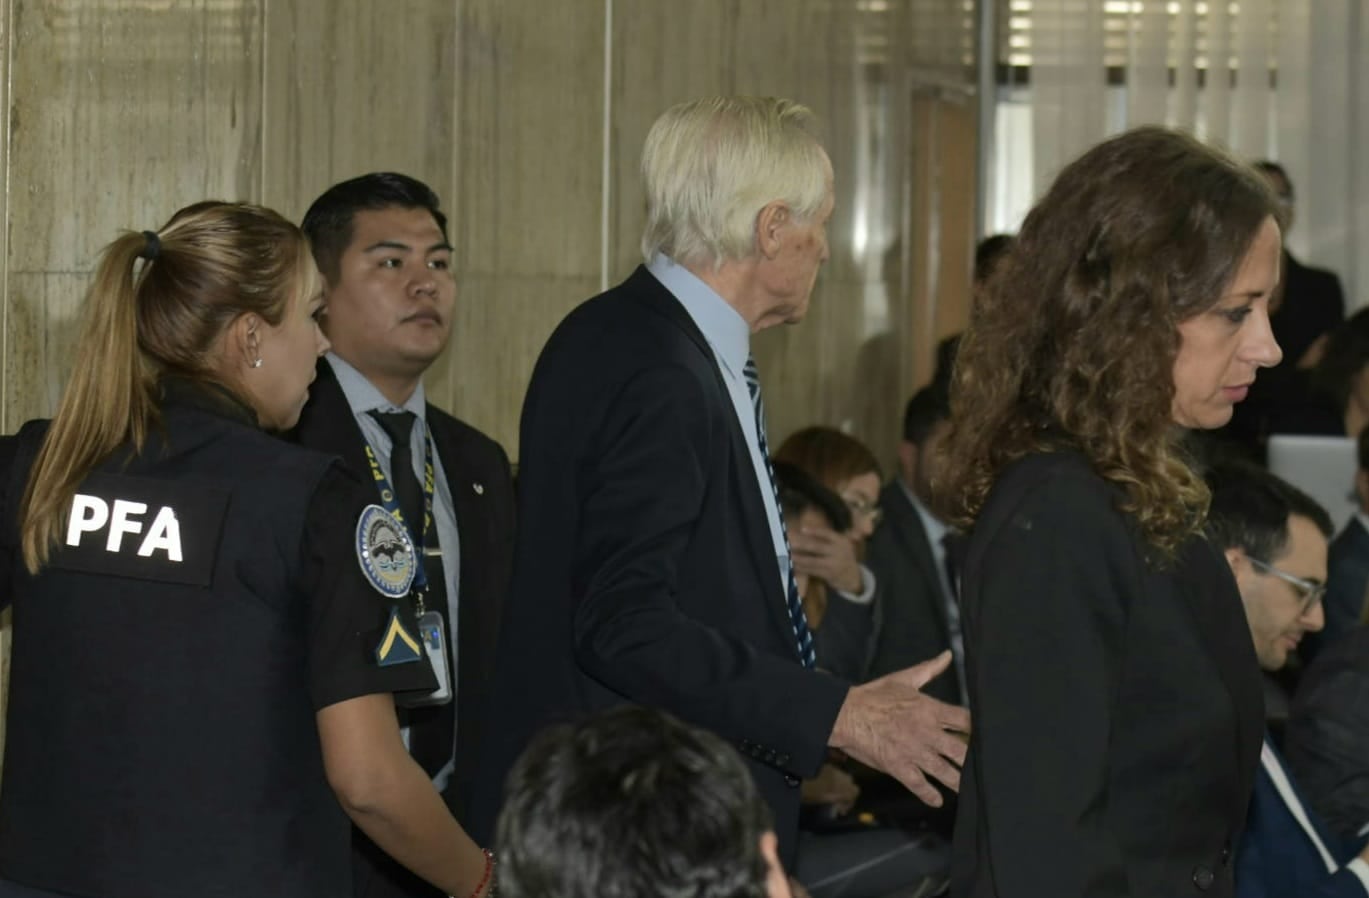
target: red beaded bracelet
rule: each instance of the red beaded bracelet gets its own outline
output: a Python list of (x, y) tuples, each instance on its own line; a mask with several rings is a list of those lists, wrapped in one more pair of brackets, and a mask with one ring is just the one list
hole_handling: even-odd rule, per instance
[[(492, 877), (495, 864), (494, 854), (488, 847), (481, 850), (485, 857), (486, 863), (485, 870), (482, 878), (471, 894), (471, 898), (481, 898), (483, 891), (488, 884), (492, 884)], [(493, 898), (493, 887), (491, 890), (484, 898)]]

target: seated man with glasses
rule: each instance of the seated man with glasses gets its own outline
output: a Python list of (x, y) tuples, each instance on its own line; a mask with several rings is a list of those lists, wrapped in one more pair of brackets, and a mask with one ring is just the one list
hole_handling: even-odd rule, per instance
[[(1215, 467), (1207, 476), (1212, 495), (1207, 527), (1210, 542), (1226, 557), (1236, 581), (1260, 666), (1269, 673), (1283, 667), (1305, 633), (1319, 631), (1324, 622), (1321, 600), (1325, 592), (1328, 540), (1334, 529), (1328, 514), (1313, 499), (1262, 469), (1240, 463)], [(1304, 798), (1277, 749), (1266, 734), (1259, 771), (1234, 860), (1236, 898), (1369, 897), (1369, 851), (1359, 841), (1347, 842), (1328, 829)]]

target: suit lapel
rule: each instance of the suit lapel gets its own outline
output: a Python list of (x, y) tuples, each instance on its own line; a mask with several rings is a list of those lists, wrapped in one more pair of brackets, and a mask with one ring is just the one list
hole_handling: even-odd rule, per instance
[(938, 600), (933, 602), (943, 636), (949, 639), (949, 623), (947, 617), (942, 577), (920, 517), (898, 482), (893, 482), (886, 490), (886, 497), (883, 502), (887, 517), (885, 526), (891, 526), (902, 548), (915, 563), (925, 581), (933, 586)]
[[(1180, 563), (1185, 575), (1171, 577), (1182, 592), (1196, 624), (1200, 642), (1207, 650), (1233, 702), (1237, 726), (1237, 755), (1242, 783), (1253, 782), (1260, 760), (1260, 748), (1265, 730), (1263, 697), (1257, 661), (1237, 589), (1226, 561), (1206, 539), (1199, 537), (1188, 540)], [(1239, 794), (1233, 795), (1233, 817), (1243, 818), (1249, 796), (1238, 790)]]
[(1351, 536), (1357, 550), (1356, 554), (1366, 554), (1366, 550), (1369, 550), (1369, 532), (1361, 522), (1358, 515), (1351, 518), (1350, 525), (1352, 532)]
[(457, 770), (473, 769), (481, 722), (483, 685), (492, 674), (492, 654), (495, 648), (501, 597), (476, 594), (489, 583), (478, 568), (489, 563), (483, 556), (481, 541), (485, 534), (489, 511), (485, 503), (483, 486), (469, 478), (479, 475), (479, 465), (470, 458), (469, 445), (461, 435), (448, 427), (432, 405), (428, 404), (426, 417), (442, 467), (451, 499), (460, 542), (459, 557), (457, 615), (455, 640), (457, 741), (455, 745)]
[(789, 617), (787, 598), (781, 586), (781, 574), (761, 489), (772, 490), (771, 485), (760, 481), (719, 364), (707, 340), (681, 303), (640, 265), (626, 283), (652, 309), (666, 318), (686, 335), (706, 359), (718, 390), (718, 399), (725, 409), (730, 443), (730, 477), (741, 508), (745, 536), (756, 576), (772, 620), (786, 638), (795, 658), (800, 657), (793, 637), (793, 624)]

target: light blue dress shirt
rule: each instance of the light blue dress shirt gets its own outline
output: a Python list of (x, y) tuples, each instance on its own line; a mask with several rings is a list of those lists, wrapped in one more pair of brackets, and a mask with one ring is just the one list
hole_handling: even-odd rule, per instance
[[(424, 479), (426, 416), (426, 399), (422, 382), (402, 407), (394, 405), (359, 370), (331, 351), (326, 357), (333, 370), (364, 437), (372, 449), (382, 472), (391, 480), (391, 441), (378, 421), (369, 414), (373, 410), (385, 412), (408, 411), (415, 415), (410, 464), (421, 485)], [(460, 542), (451, 494), (440, 456), (435, 447), (433, 455), (434, 474), (433, 521), (440, 547), (451, 631), (448, 635), (453, 657), (452, 684), (455, 690), (455, 662), (457, 639), (459, 596)], [(433, 779), (439, 791), (444, 788), (454, 769), (454, 762), (450, 761)], [(407, 728), (403, 735), (407, 746)]]

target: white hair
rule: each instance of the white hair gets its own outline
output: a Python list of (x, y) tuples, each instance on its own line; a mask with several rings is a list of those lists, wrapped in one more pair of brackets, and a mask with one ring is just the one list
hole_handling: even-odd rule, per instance
[(777, 200), (786, 203), (798, 220), (810, 219), (822, 206), (828, 193), (828, 161), (813, 131), (814, 117), (809, 109), (792, 101), (774, 98), (715, 97), (678, 104), (657, 118), (646, 139), (641, 165), (647, 201), (647, 219), (641, 249), (648, 262), (659, 252), (679, 262), (719, 267), (724, 261), (748, 258), (755, 250), (755, 222), (760, 209)]

